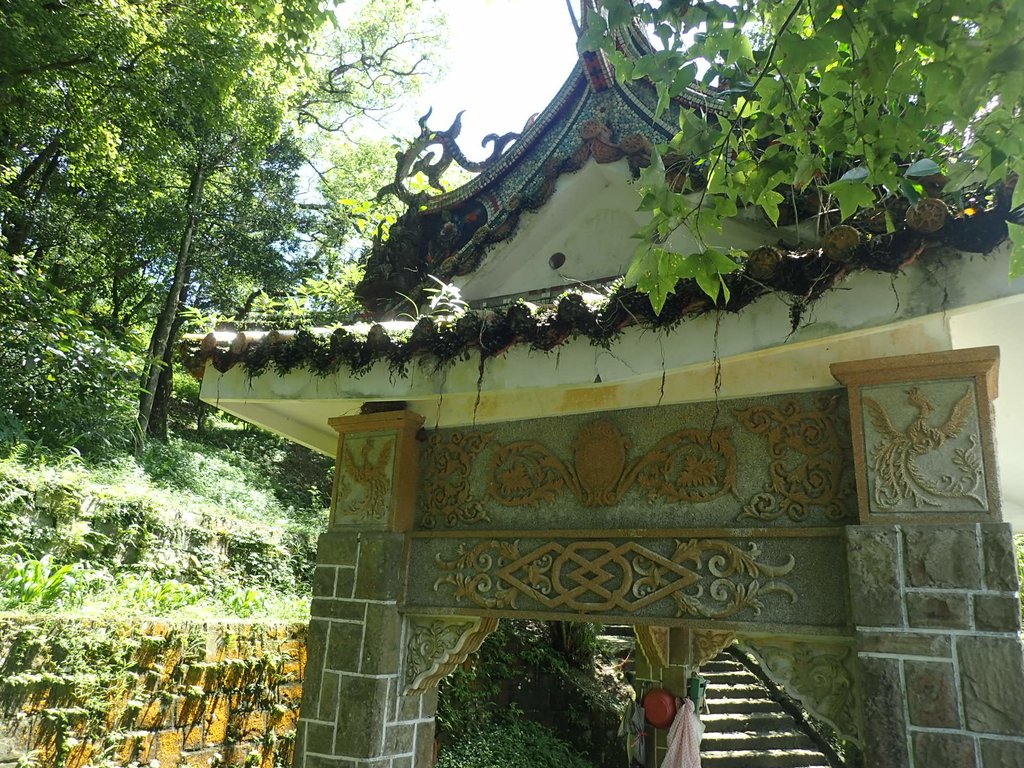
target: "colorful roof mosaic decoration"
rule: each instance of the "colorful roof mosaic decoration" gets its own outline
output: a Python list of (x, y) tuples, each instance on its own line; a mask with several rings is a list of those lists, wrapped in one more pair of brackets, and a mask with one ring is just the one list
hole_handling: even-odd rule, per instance
[[(346, 369), (356, 375), (383, 361), (400, 376), (415, 357), (433, 356), (439, 368), (478, 353), (482, 362), (517, 344), (550, 351), (567, 339), (583, 337), (605, 348), (628, 326), (669, 330), (685, 319), (714, 311), (738, 312), (761, 296), (774, 293), (789, 304), (794, 331), (813, 302), (857, 270), (896, 273), (915, 260), (943, 263), (973, 253), (988, 253), (1007, 239), (1007, 221), (1024, 221), (1024, 211), (1011, 209), (1014, 180), (995, 187), (961, 191), (956, 200), (942, 195), (945, 178), (938, 174), (919, 180), (929, 195), (912, 207), (904, 198), (893, 197), (839, 225), (838, 216), (825, 213), (827, 233), (818, 241), (790, 244), (765, 220), (766, 232), (777, 232), (776, 240), (747, 251), (738, 270), (722, 277), (730, 291), (713, 301), (693, 280), (681, 280), (658, 313), (653, 310), (647, 296), (618, 282), (605, 287), (603, 296), (572, 287), (538, 306), (504, 295), (498, 305), (446, 319), (422, 316), (417, 323), (389, 323), (436, 279), (448, 283), (474, 273), (497, 245), (515, 238), (525, 213), (539, 210), (553, 197), (557, 180), (590, 164), (625, 162), (634, 176), (650, 163), (652, 149), (674, 137), (682, 109), (713, 120), (724, 106), (713, 92), (692, 89), (656, 118), (657, 88), (645, 78), (618, 83), (604, 54), (586, 52), (549, 106), (520, 132), (485, 137), (489, 156), (475, 162), (458, 148), (461, 114), (446, 131), (429, 128), (430, 112), (420, 120), (420, 134), (406, 151), (398, 154), (395, 180), (381, 192), (395, 195), (408, 206), (385, 238), (376, 239), (357, 293), (373, 320), (358, 327), (216, 336), (186, 340), (183, 351), (186, 365), (198, 376), (209, 359), (222, 372), (241, 362), (253, 376), (271, 369), (283, 374), (303, 365), (322, 377)], [(820, 216), (821, 202), (811, 186), (801, 191), (788, 189), (780, 213), (779, 227)], [(695, 156), (662, 155), (670, 182), (700, 190), (704, 182)], [(636, 28), (616, 40), (621, 52), (634, 56), (651, 49), (642, 31)], [(477, 175), (451, 192), (442, 189), (441, 175), (454, 164)], [(421, 173), (440, 194), (412, 191), (407, 180)]]

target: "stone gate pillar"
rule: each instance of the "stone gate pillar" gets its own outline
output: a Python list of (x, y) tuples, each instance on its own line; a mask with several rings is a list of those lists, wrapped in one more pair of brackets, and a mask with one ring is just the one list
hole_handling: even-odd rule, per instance
[(861, 525), (847, 527), (848, 568), (862, 698), (866, 765), (870, 768), (1007, 768), (1024, 765), (1024, 650), (1021, 645), (1019, 587), (1010, 527), (1001, 521), (992, 432), (991, 402), (996, 393), (997, 347), (838, 364), (831, 371), (848, 389)]
[[(637, 625), (633, 628), (637, 642), (636, 669), (636, 687), (640, 695), (655, 687), (662, 687), (681, 697), (686, 697), (688, 690), (688, 680), (702, 665), (715, 657), (736, 639), (736, 633), (730, 629), (694, 629), (687, 627), (666, 627)], [(667, 750), (667, 729), (656, 729), (647, 727), (646, 768), (654, 768), (661, 765)]]
[(406, 624), (398, 611), (405, 532), (411, 525), (417, 466), (416, 434), (423, 419), (405, 410), (332, 419), (339, 438), (330, 525), (319, 541), (308, 642), (308, 658), (296, 747), (296, 768), (418, 768), (431, 765), (436, 690), (406, 695), (401, 669)]

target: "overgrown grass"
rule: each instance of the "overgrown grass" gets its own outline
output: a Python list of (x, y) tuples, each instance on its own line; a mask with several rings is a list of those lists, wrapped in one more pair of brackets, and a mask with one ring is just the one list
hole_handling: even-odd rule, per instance
[(0, 460), (0, 610), (146, 616), (205, 619), (223, 616), (300, 620), (308, 617), (309, 586), (314, 565), (315, 542), (326, 520), (325, 502), (329, 495), (330, 460), (220, 415), (207, 414), (199, 430), (194, 387), (188, 383), (176, 395), (172, 437), (166, 442), (150, 441), (138, 459), (124, 451), (99, 455), (68, 448), (62, 455), (39, 443), (20, 442), (1, 447)]

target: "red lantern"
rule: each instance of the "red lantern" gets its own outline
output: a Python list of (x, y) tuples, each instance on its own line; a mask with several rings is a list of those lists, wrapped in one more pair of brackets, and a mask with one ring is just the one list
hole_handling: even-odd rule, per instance
[(655, 728), (667, 728), (673, 723), (677, 710), (677, 701), (675, 696), (669, 691), (663, 688), (653, 688), (644, 695), (642, 702), (647, 722)]

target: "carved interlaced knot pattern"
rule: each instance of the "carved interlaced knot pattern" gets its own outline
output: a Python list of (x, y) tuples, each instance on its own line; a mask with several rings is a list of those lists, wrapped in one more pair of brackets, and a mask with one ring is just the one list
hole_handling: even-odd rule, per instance
[(460, 545), (457, 557), (449, 561), (437, 555), (438, 567), (448, 573), (435, 581), (435, 592), (448, 585), (454, 587), (457, 601), (466, 600), (484, 608), (515, 608), (522, 596), (550, 610), (566, 609), (583, 613), (634, 612), (668, 599), (673, 602), (676, 616), (728, 617), (748, 609), (760, 614), (764, 595), (780, 594), (796, 602), (796, 592), (778, 578), (789, 574), (796, 564), (792, 554), (780, 566), (760, 563), (761, 549), (752, 541), (743, 548), (721, 539), (693, 539), (675, 542), (675, 550), (669, 558), (634, 541), (618, 543), (607, 541), (544, 542), (524, 552), (522, 540), (491, 540), (471, 547)]

